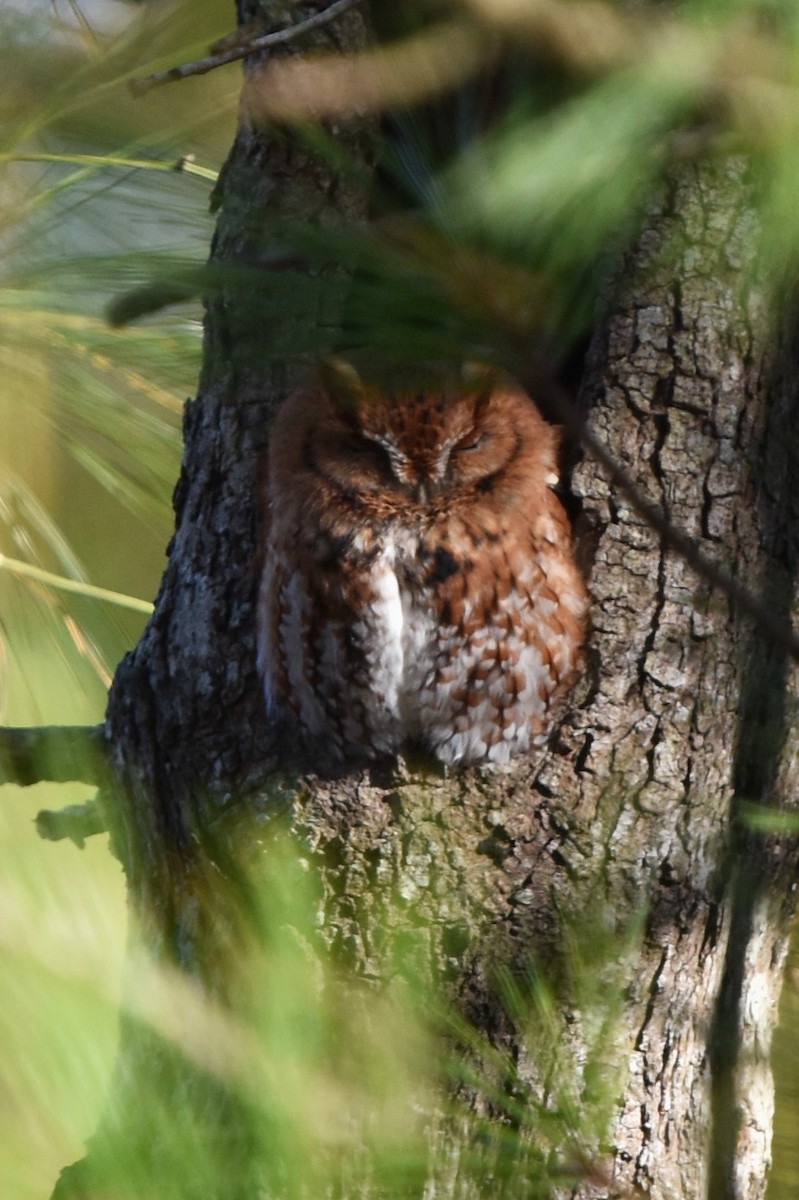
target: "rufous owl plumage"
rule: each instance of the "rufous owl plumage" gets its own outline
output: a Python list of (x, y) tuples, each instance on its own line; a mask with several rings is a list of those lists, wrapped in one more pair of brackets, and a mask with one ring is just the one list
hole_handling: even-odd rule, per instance
[(555, 493), (558, 434), (516, 384), (490, 381), (449, 391), (385, 395), (343, 370), (338, 383), (320, 382), (294, 393), (280, 409), (271, 436), (265, 483), (265, 542), (258, 617), (258, 660), (269, 711), (293, 719), (313, 759), (336, 762), (393, 755), (406, 743), (422, 744), (445, 763), (503, 762), (543, 741), (552, 723), (552, 703), (568, 689), (579, 673), (587, 602), (586, 586), (571, 556), (569, 520)]

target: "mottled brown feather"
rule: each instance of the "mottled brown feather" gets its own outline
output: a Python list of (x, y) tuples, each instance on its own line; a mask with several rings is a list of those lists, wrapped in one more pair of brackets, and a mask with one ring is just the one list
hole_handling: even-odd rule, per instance
[(569, 520), (552, 488), (557, 479), (557, 434), (522, 390), (512, 384), (440, 394), (387, 395), (350, 383), (345, 400), (323, 385), (296, 392), (281, 409), (272, 432), (265, 486), (265, 541), (258, 628), (259, 661), (269, 707), (294, 719), (313, 756), (323, 763), (395, 753), (407, 741), (422, 742), (446, 762), (504, 761), (540, 741), (549, 730), (553, 702), (569, 688), (579, 673), (588, 598), (583, 580), (571, 557)]

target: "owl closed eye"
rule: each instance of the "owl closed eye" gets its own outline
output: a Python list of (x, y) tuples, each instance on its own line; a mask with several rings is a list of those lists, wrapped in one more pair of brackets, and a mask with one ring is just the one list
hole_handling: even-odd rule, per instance
[(508, 382), (477, 389), (387, 395), (351, 379), (342, 389), (323, 382), (294, 393), (281, 408), (272, 431), (266, 475), (264, 551), (258, 613), (258, 660), (268, 708), (294, 721), (315, 761), (340, 762), (395, 754), (406, 743), (421, 743), (445, 763), (505, 762), (542, 741), (551, 727), (553, 702), (572, 685), (580, 669), (587, 600), (585, 585), (571, 557), (569, 519), (551, 487), (557, 482), (557, 434), (522, 390)]

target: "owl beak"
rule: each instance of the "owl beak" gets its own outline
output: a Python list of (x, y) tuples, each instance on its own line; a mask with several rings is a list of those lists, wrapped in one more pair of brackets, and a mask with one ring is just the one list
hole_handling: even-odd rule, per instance
[(429, 499), (429, 489), (427, 483), (423, 481), (418, 481), (414, 490), (414, 497), (417, 503), (422, 504), (426, 504)]

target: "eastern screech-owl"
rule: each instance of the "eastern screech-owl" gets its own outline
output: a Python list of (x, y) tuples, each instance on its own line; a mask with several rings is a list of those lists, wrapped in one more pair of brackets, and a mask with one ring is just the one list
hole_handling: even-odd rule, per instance
[(557, 482), (557, 434), (522, 390), (508, 383), (441, 393), (385, 395), (356, 381), (342, 387), (312, 386), (291, 396), (280, 410), (272, 433), (265, 486), (266, 538), (259, 608), (258, 656), (269, 711), (293, 717), (313, 758), (327, 762), (391, 755), (407, 742), (421, 743), (446, 763), (502, 762), (545, 739), (553, 700), (568, 688), (578, 674), (587, 600), (585, 585), (571, 557), (569, 520), (552, 489)]

